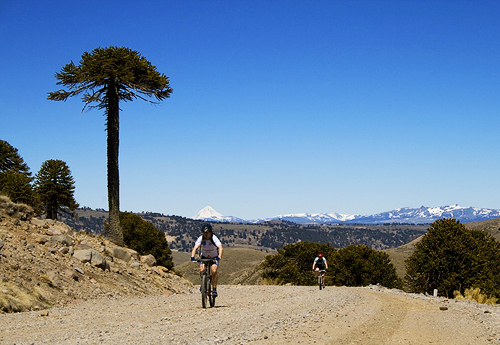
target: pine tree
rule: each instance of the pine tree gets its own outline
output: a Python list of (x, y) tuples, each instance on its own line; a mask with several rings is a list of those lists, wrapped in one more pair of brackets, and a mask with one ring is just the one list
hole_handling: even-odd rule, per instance
[(24, 161), (22, 157), (18, 154), (18, 150), (12, 146), (6, 141), (0, 139), (0, 192), (10, 198), (10, 200), (16, 203), (23, 203), (34, 207), (35, 201), (31, 184), (33, 180), (29, 167)]
[(457, 220), (442, 218), (432, 223), (427, 233), (420, 242), (416, 244), (416, 250), (406, 261), (406, 272), (405, 281), (410, 291), (414, 292), (431, 294), (437, 288), (439, 295), (452, 298), (455, 290), (463, 294), (466, 288), (480, 288), (485, 294), (500, 297), (500, 248), (500, 244), (488, 233), (481, 231), (468, 229)]
[(75, 216), (75, 211), (78, 206), (74, 198), (74, 181), (70, 171), (66, 163), (60, 160), (47, 160), (42, 165), (40, 170), (35, 177), (35, 191), (40, 201), (44, 207), (47, 218), (57, 220), (58, 215), (65, 213), (69, 213)]

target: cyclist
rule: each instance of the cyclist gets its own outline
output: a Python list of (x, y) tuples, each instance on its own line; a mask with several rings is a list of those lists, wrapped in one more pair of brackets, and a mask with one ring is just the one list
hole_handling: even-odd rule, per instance
[[(326, 259), (322, 256), (324, 255), (320, 253), (314, 260), (312, 268), (315, 272), (316, 274), (316, 278), (318, 275), (320, 270), (324, 270), (328, 269), (328, 265)], [(324, 280), (324, 276), (325, 274), (323, 271), (322, 276)]]
[[(218, 237), (213, 234), (213, 230), (211, 225), (207, 223), (202, 226), (202, 235), (198, 237), (196, 241), (193, 249), (191, 255), (191, 261), (196, 261), (194, 256), (195, 256), (197, 249), (201, 247), (201, 259), (215, 259), (215, 263), (211, 265), (212, 279), (212, 285), (213, 287), (212, 294), (215, 298), (217, 295), (217, 270), (220, 258), (221, 259), (223, 250), (222, 245)], [(205, 268), (204, 263), (200, 263), (200, 274), (202, 274)]]

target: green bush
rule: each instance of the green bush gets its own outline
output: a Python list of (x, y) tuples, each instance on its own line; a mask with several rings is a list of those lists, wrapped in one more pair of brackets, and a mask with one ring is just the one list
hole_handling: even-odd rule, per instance
[[(319, 253), (323, 253), (329, 264), (328, 259), (334, 255), (335, 249), (329, 244), (324, 244), (305, 241), (294, 244), (287, 245), (280, 249), (277, 254), (267, 256), (262, 266), (263, 269), (262, 278), (266, 281), (279, 285), (291, 284), (292, 285), (315, 285), (317, 281), (312, 270), (313, 261)], [(327, 273), (326, 285), (328, 283), (328, 271)]]
[(433, 293), (434, 289), (438, 289), (438, 294), (447, 297), (453, 297), (454, 290), (463, 294), (465, 288), (470, 287), (480, 288), (484, 294), (499, 297), (500, 285), (500, 244), (489, 234), (482, 231), (468, 229), (462, 224), (454, 219), (443, 218), (432, 223), (427, 233), (416, 246), (416, 250), (406, 261), (406, 271), (405, 282), (409, 291), (421, 293)]
[(141, 255), (145, 255), (152, 254), (157, 261), (157, 264), (172, 270), (174, 265), (171, 252), (166, 239), (164, 233), (156, 228), (152, 223), (144, 220), (139, 216), (132, 213), (120, 212), (120, 222), (123, 232), (125, 245), (129, 248), (137, 251)]
[(34, 190), (39, 201), (43, 206), (47, 218), (57, 220), (58, 215), (69, 214), (76, 218), (75, 210), (79, 206), (74, 197), (75, 183), (70, 170), (66, 163), (61, 160), (47, 160), (42, 165), (36, 176), (34, 186)]
[(401, 288), (402, 284), (401, 279), (397, 276), (395, 268), (391, 262), (388, 254), (373, 249), (364, 245), (351, 245), (338, 250), (330, 265), (329, 273), (331, 274), (334, 285), (357, 286), (366, 286), (372, 284), (378, 284), (390, 288)]
[(6, 141), (0, 139), (0, 194), (6, 195), (13, 203), (23, 203), (35, 207), (35, 198), (31, 184), (33, 180), (29, 167), (27, 165), (19, 154), (17, 149), (12, 146)]

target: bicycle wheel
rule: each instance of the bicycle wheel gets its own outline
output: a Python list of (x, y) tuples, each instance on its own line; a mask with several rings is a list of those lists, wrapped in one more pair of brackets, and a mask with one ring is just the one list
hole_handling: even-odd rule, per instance
[(318, 282), (319, 288), (321, 291), (322, 287), (322, 283), (323, 285), (322, 281), (322, 277), (320, 273), (318, 276)]
[(203, 275), (201, 281), (201, 289), (202, 303), (202, 307), (205, 308), (207, 307), (207, 299), (208, 295), (207, 293), (208, 291), (207, 286), (207, 282), (208, 280), (206, 275)]
[(208, 280), (208, 296), (210, 307), (214, 307), (215, 303), (215, 299), (216, 297), (212, 295), (212, 285), (210, 280)]

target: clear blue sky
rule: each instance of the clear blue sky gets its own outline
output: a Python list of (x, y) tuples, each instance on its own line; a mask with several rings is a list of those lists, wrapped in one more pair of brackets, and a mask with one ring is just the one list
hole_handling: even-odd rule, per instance
[(250, 0), (228, 1), (51, 1), (4, 0), (0, 2), (0, 109), (1, 115), (0, 138), (15, 147), (35, 174), (46, 159), (61, 159), (67, 163), (76, 182), (75, 198), (81, 206), (107, 209), (105, 118), (100, 110), (83, 111), (80, 97), (60, 102), (46, 100), (47, 92), (61, 89), (53, 75), (71, 61), (79, 63), (82, 53), (98, 47), (123, 46), (138, 51), (170, 79), (173, 95), (156, 107), (140, 100), (121, 104), (120, 125), (120, 167), (121, 211), (148, 211), (191, 217), (208, 204), (224, 215), (252, 219), (288, 213), (323, 213), (372, 214), (404, 207), (459, 205), (500, 209), (500, 1), (388, 1)]

